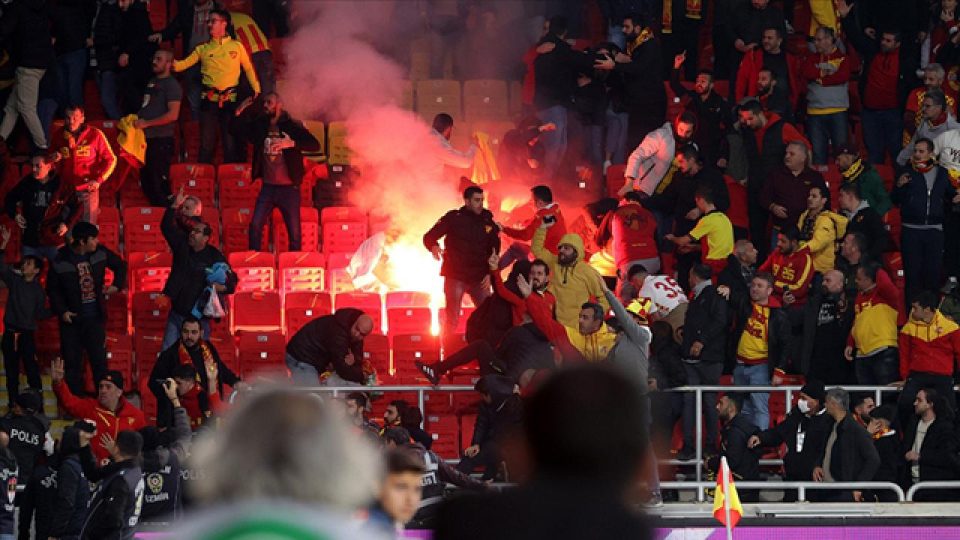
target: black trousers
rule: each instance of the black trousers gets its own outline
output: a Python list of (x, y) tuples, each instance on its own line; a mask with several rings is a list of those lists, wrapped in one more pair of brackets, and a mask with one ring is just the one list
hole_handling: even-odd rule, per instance
[(21, 362), (27, 374), (28, 383), (30, 387), (39, 391), (42, 387), (40, 371), (36, 358), (36, 349), (34, 335), (34, 331), (18, 331), (11, 329), (6, 329), (3, 334), (1, 346), (4, 359), (4, 367), (7, 380), (8, 402), (12, 405), (19, 393), (19, 380)]
[(152, 206), (165, 207), (170, 204), (171, 188), (169, 173), (175, 149), (173, 137), (148, 138), (144, 165), (140, 172), (140, 184), (144, 194)]
[(457, 466), (457, 470), (465, 474), (471, 474), (473, 470), (479, 466), (484, 466), (483, 481), (496, 478), (501, 459), (498, 445), (492, 441), (481, 444), (479, 452), (473, 457), (463, 456)]
[(213, 164), (218, 138), (221, 140), (223, 148), (223, 163), (238, 163), (244, 161), (241, 148), (231, 130), (231, 126), (237, 104), (233, 102), (225, 102), (221, 108), (217, 103), (202, 98), (200, 108), (200, 117), (199, 121), (200, 139), (199, 162)]
[(932, 373), (911, 371), (908, 375), (903, 388), (897, 400), (899, 418), (901, 425), (901, 429), (905, 429), (913, 419), (915, 413), (913, 404), (918, 392), (925, 388), (932, 388), (946, 399), (948, 405), (956, 412), (956, 397), (953, 389), (954, 381), (952, 376), (934, 374)]
[(105, 330), (104, 321), (97, 317), (75, 318), (71, 324), (60, 321), (61, 355), (65, 364), (65, 380), (70, 390), (74, 395), (81, 396), (85, 394), (83, 378), (83, 352), (87, 353), (95, 381), (99, 380), (107, 370), (105, 344)]
[(460, 366), (466, 365), (476, 359), (483, 375), (500, 372), (492, 366), (500, 363), (495, 350), (486, 340), (478, 340), (468, 344), (464, 347), (440, 362), (436, 367), (438, 374), (444, 374)]

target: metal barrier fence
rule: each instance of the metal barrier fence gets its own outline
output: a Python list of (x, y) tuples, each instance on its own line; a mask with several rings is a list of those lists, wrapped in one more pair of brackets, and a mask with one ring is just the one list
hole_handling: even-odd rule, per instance
[[(828, 482), (760, 481), (736, 481), (736, 489), (741, 492), (746, 489), (763, 490), (798, 490), (798, 502), (806, 502), (806, 490), (850, 491), (855, 490), (878, 490), (893, 491), (897, 496), (899, 502), (905, 502), (907, 499), (901, 487), (893, 482)], [(696, 482), (682, 481), (661, 482), (661, 489), (688, 490), (697, 489), (697, 500), (701, 502), (705, 501), (705, 491), (716, 486), (715, 482), (696, 481)]]
[[(703, 476), (703, 393), (747, 392), (784, 393), (788, 412), (794, 394), (800, 391), (801, 386), (685, 386), (661, 391), (667, 392), (694, 393), (697, 418), (695, 436), (695, 460), (661, 459), (660, 463), (665, 464), (694, 467), (696, 474), (695, 481), (665, 482), (661, 484), (664, 489), (697, 489), (697, 501), (703, 502), (705, 498), (705, 489), (713, 486), (713, 482), (705, 482)], [(897, 484), (881, 482), (850, 483), (782, 482), (737, 482), (738, 487), (768, 489), (779, 489), (791, 487), (797, 489), (802, 501), (807, 489), (852, 489), (857, 486), (863, 489), (886, 489), (896, 491), (900, 501), (911, 500), (915, 492), (924, 489), (941, 489), (960, 488), (960, 482), (921, 482), (910, 488), (906, 496)], [(357, 391), (372, 392), (401, 392), (416, 393), (419, 409), (424, 412), (425, 394), (432, 392), (472, 392), (474, 387), (465, 385), (433, 386), (380, 386), (374, 387), (352, 386), (322, 386), (303, 388), (304, 391), (328, 392), (335, 397), (341, 394)], [(884, 394), (901, 392), (901, 388), (893, 386), (842, 386), (850, 393), (872, 392), (877, 406), (882, 405)], [(760, 460), (762, 466), (778, 466), (783, 464), (781, 459)]]

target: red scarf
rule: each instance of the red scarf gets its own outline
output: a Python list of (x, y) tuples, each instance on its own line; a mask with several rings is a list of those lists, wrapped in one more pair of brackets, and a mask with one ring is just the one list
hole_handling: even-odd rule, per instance
[[(205, 419), (211, 417), (211, 410), (202, 410), (200, 403), (200, 393), (208, 390), (203, 387), (201, 376), (198, 370), (195, 375), (195, 384), (193, 389), (182, 397), (181, 395), (181, 403), (187, 411), (191, 421), (191, 427), (195, 429), (201, 425)], [(198, 345), (200, 349), (204, 365), (203, 369), (210, 365), (216, 365), (216, 362), (207, 343), (201, 340)], [(185, 346), (181, 343), (178, 349), (180, 364), (194, 366), (193, 360)]]
[(925, 174), (931, 171), (936, 165), (935, 160), (931, 159), (924, 163), (919, 163), (911, 161), (911, 164), (914, 170), (922, 174)]

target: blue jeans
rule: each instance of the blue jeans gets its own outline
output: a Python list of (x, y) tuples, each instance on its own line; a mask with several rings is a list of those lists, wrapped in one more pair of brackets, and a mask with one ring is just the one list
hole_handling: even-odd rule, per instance
[(84, 48), (59, 55), (56, 62), (59, 78), (59, 94), (58, 99), (62, 108), (71, 104), (83, 105), (83, 81), (88, 62), (88, 50)]
[(624, 112), (615, 112), (608, 107), (606, 114), (607, 126), (606, 132), (605, 151), (607, 155), (611, 156), (610, 160), (612, 164), (623, 164), (626, 160), (626, 147), (629, 117), (628, 113)]
[(185, 90), (189, 106), (190, 106), (192, 119), (199, 120), (200, 116), (201, 93), (203, 88), (201, 78), (200, 66), (199, 63), (184, 72)]
[(258, 197), (249, 230), (249, 241), (250, 251), (261, 251), (262, 230), (274, 208), (278, 208), (284, 220), (288, 233), (290, 251), (301, 251), (301, 232), (300, 209), (301, 196), (299, 188), (295, 186), (281, 186), (264, 184)]
[(117, 120), (120, 118), (120, 109), (118, 104), (117, 91), (117, 74), (113, 71), (97, 71), (97, 81), (100, 92), (101, 101), (105, 114), (108, 119)]
[[(751, 392), (745, 401), (742, 413), (746, 416), (761, 430), (769, 429), (769, 392)], [(771, 384), (769, 369), (768, 364), (749, 365), (738, 363), (733, 372), (734, 386), (767, 386)]]
[(454, 335), (459, 321), (460, 311), (462, 301), (464, 294), (469, 294), (475, 306), (480, 306), (483, 301), (491, 295), (491, 289), (482, 287), (481, 282), (468, 283), (447, 277), (444, 280), (444, 292), (446, 305), (445, 310), (444, 330), (443, 334), (447, 338)]
[(315, 366), (298, 360), (287, 353), (285, 357), (286, 364), (290, 372), (291, 381), (298, 386), (319, 386), (319, 373)]
[(847, 133), (848, 129), (847, 112), (846, 111), (822, 115), (807, 115), (807, 134), (813, 149), (813, 164), (822, 165), (827, 164), (828, 154), (828, 145), (832, 143), (834, 149), (847, 142)]
[(918, 292), (924, 290), (935, 290), (940, 287), (942, 264), (944, 252), (944, 231), (934, 229), (916, 229), (904, 226), (901, 230), (901, 249), (905, 281), (907, 306)]
[(536, 113), (543, 123), (554, 123), (557, 129), (550, 131), (541, 134), (540, 139), (545, 151), (543, 172), (544, 178), (554, 178), (564, 157), (567, 146), (567, 130), (568, 112), (565, 107), (559, 105), (540, 110)]
[(868, 159), (871, 164), (883, 164), (885, 154), (889, 154), (891, 161), (895, 161), (901, 149), (902, 127), (902, 116), (898, 109), (885, 109), (881, 110), (865, 108), (862, 113), (862, 127), (864, 140), (868, 155)]
[(588, 125), (584, 126), (585, 138), (585, 155), (589, 160), (590, 164), (598, 167), (601, 166), (605, 158), (604, 151), (604, 126), (600, 125)]
[[(186, 318), (172, 310), (169, 313), (161, 350), (165, 350), (177, 342), (181, 336), (181, 327)], [(201, 325), (202, 339), (209, 340), (211, 330), (209, 320), (205, 318), (200, 319)]]

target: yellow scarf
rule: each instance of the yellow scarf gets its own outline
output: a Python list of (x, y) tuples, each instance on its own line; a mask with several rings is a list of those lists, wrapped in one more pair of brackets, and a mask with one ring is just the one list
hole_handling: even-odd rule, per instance
[[(671, 34), (673, 21), (672, 16), (673, 0), (663, 0), (663, 4), (661, 24), (661, 32), (664, 34)], [(685, 18), (689, 19), (698, 20), (702, 20), (702, 0), (685, 0)]]
[(644, 28), (638, 36), (634, 40), (627, 44), (626, 52), (628, 56), (632, 56), (634, 50), (635, 50), (640, 46), (654, 37), (653, 31), (649, 28)]
[(845, 179), (850, 180), (859, 176), (864, 169), (862, 158), (857, 160), (845, 171), (841, 171), (841, 174)]
[(493, 151), (493, 142), (488, 134), (483, 132), (476, 132), (478, 150), (474, 158), (473, 170), (471, 181), (475, 184), (482, 184), (500, 179), (500, 174)]

